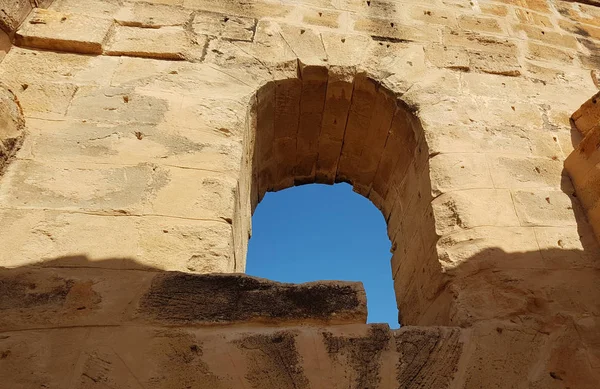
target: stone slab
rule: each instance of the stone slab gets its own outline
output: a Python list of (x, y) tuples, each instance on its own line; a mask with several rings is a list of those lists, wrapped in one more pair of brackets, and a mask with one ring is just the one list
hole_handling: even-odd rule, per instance
[(91, 17), (83, 15), (58, 12), (36, 8), (16, 33), (16, 44), (20, 46), (79, 53), (98, 54), (102, 53), (104, 41), (113, 23), (111, 20)]

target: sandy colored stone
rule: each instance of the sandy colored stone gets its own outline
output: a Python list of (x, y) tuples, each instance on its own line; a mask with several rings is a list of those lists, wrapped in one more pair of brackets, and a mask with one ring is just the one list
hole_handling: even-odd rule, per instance
[(441, 236), (462, 229), (468, 229), (481, 226), (509, 226), (516, 227), (520, 225), (510, 191), (506, 190), (484, 189), (474, 189), (470, 190), (455, 191), (444, 194), (438, 197), (431, 203), (436, 217), (436, 224), (437, 233)]
[(468, 53), (464, 48), (448, 47), (436, 44), (430, 47), (428, 47), (426, 53), (428, 61), (438, 67), (442, 67), (459, 70), (468, 70), (470, 62)]
[(467, 16), (461, 16), (458, 22), (459, 27), (465, 30), (480, 32), (489, 33), (502, 33), (503, 29), (502, 28), (496, 19), (490, 18), (486, 18)]
[(117, 12), (115, 16), (115, 21), (119, 24), (125, 26), (148, 28), (159, 28), (169, 26), (181, 26), (190, 21), (192, 11), (179, 8), (164, 6), (160, 4), (144, 3), (137, 2), (128, 4)]
[[(0, 271), (0, 376), (10, 388), (235, 388), (545, 388), (597, 389), (600, 300), (598, 229), (600, 222), (596, 85), (593, 70), (598, 67), (598, 6), (551, 0), (502, 0), (497, 2), (441, 0), (434, 5), (412, 0), (211, 1), (207, 0), (55, 0), (46, 15), (76, 15), (87, 22), (70, 27), (69, 19), (22, 26), (47, 46), (13, 47), (4, 35), (0, 79), (15, 95), (4, 94), (7, 137), (23, 141), (0, 178), (0, 265), (17, 269)], [(390, 267), (402, 330), (391, 332), (385, 325), (339, 324), (364, 320), (364, 300), (355, 311), (315, 310), (357, 295), (325, 283), (292, 287), (229, 274), (198, 277), (194, 273), (237, 273), (245, 271), (252, 212), (266, 191), (281, 190), (300, 183), (347, 181), (382, 212), (393, 254)], [(93, 56), (47, 45), (72, 40), (97, 49)], [(25, 121), (13, 120), (19, 102)], [(98, 25), (109, 26), (107, 35), (96, 34)]]
[(31, 11), (33, 7), (31, 2), (28, 0), (17, 0), (15, 1), (4, 1), (0, 6), (0, 28), (6, 33), (10, 33), (14, 32)]
[(232, 40), (245, 41), (252, 41), (256, 25), (256, 21), (250, 18), (230, 17), (222, 14), (210, 13), (197, 13), (194, 17), (192, 26), (195, 33), (210, 35)]
[(23, 131), (25, 123), (22, 109), (19, 102), (13, 92), (4, 87), (0, 87), (0, 102), (2, 103), (0, 107), (0, 173), (5, 166), (21, 145), (23, 138)]
[(118, 26), (106, 48), (105, 52), (107, 55), (139, 57), (172, 60), (182, 60), (188, 58), (200, 58), (203, 49), (206, 43), (205, 36), (198, 36), (192, 37), (187, 31), (180, 27), (164, 27), (158, 30), (156, 29), (132, 27)]
[(16, 44), (21, 46), (60, 51), (95, 54), (102, 53), (104, 42), (113, 22), (107, 19), (96, 18), (83, 15), (58, 12), (36, 8), (16, 33)]

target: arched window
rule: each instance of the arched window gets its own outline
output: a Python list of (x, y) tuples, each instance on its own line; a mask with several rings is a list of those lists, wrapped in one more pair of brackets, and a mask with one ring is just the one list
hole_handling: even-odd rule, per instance
[(249, 243), (246, 274), (284, 282), (298, 283), (321, 280), (337, 280), (362, 281), (366, 291), (368, 306), (368, 322), (388, 322), (393, 329), (399, 327), (390, 264), (390, 242), (385, 233), (386, 225), (380, 212), (365, 198), (353, 192), (348, 184), (327, 185), (311, 184), (287, 189), (276, 193), (268, 193), (258, 206), (253, 218), (253, 236)]
[(248, 130), (244, 140), (245, 155), (239, 184), (238, 213), (239, 222), (234, 223), (236, 251), (243, 267), (247, 243), (244, 238), (251, 235), (250, 216), (267, 191), (277, 191), (297, 185), (312, 183), (332, 184), (342, 182), (350, 183), (356, 192), (369, 199), (383, 214), (392, 248), (391, 268), (397, 302), (403, 323), (425, 323), (435, 321), (448, 313), (438, 307), (434, 310), (436, 317), (428, 317), (428, 310), (443, 288), (444, 281), (435, 247), (437, 240), (432, 211), (427, 146), (420, 122), (411, 109), (396, 96), (365, 74), (353, 74), (351, 69), (330, 69), (319, 66), (301, 66), (298, 77), (269, 82), (260, 88), (253, 99), (248, 117)]

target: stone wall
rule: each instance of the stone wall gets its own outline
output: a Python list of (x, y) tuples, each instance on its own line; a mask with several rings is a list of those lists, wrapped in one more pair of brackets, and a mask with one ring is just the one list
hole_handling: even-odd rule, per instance
[[(571, 127), (570, 116), (597, 92), (600, 61), (600, 8), (578, 2), (534, 0), (469, 1), (457, 0), (408, 1), (352, 0), (258, 1), (163, 0), (159, 1), (57, 0), (46, 10), (34, 9), (15, 34), (14, 46), (0, 64), (0, 78), (15, 95), (24, 115), (24, 143), (0, 179), (0, 265), (20, 271), (37, 268), (51, 280), (58, 268), (80, 273), (90, 297), (104, 288), (127, 291), (157, 271), (243, 273), (252, 211), (265, 192), (311, 182), (349, 182), (380, 209), (387, 221), (394, 255), (390, 266), (403, 325), (454, 326), (464, 341), (456, 368), (448, 372), (443, 354), (428, 354), (440, 377), (452, 376), (437, 386), (426, 380), (404, 380), (391, 366), (372, 387), (541, 388), (596, 388), (600, 378), (600, 249), (582, 208), (591, 209), (592, 202), (580, 201), (593, 185), (573, 183), (563, 170), (563, 162), (579, 143), (579, 132)], [(181, 387), (152, 377), (128, 383), (139, 375), (117, 372), (119, 387)], [(97, 349), (110, 349), (127, 331), (128, 323), (118, 321), (97, 328), (115, 327), (115, 338), (100, 336)], [(62, 331), (88, 331), (89, 324), (80, 324), (76, 308), (56, 327)], [(318, 386), (312, 378), (324, 375), (318, 370), (308, 375), (272, 387)], [(253, 377), (249, 363), (243, 386), (263, 388), (265, 382)], [(65, 378), (75, 387), (94, 387), (99, 381), (82, 381), (75, 375)], [(97, 355), (77, 339), (71, 354)], [(568, 171), (585, 170), (593, 158), (574, 160)], [(325, 364), (332, 377), (356, 374)], [(273, 333), (271, 322), (247, 331)], [(13, 370), (9, 357), (0, 359), (0, 369)], [(141, 300), (133, 298), (123, 310), (138, 308)], [(116, 305), (115, 297), (107, 296), (102, 304)], [(326, 331), (306, 327), (307, 335)], [(3, 326), (10, 339), (17, 330)], [(43, 332), (36, 335), (51, 342), (52, 336)], [(22, 333), (39, 330), (31, 323)], [(407, 326), (403, 333), (423, 330)], [(357, 389), (365, 382), (350, 380)]]

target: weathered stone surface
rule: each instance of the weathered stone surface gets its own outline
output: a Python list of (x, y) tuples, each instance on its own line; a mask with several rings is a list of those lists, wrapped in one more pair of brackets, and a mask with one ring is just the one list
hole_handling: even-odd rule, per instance
[(77, 262), (84, 263), (88, 258), (75, 256), (58, 258), (42, 266), (56, 266), (64, 269), (0, 269), (0, 310), (3, 314), (0, 320), (0, 332), (22, 329), (64, 327), (93, 323), (102, 326), (123, 322), (150, 323), (169, 326), (225, 325), (249, 323), (296, 325), (305, 323), (318, 324), (364, 324), (367, 315), (365, 292), (360, 282), (323, 281), (301, 284), (284, 284), (239, 274), (218, 274), (204, 275), (173, 272), (158, 273), (146, 271), (143, 264), (138, 264), (138, 270), (126, 270), (135, 266), (113, 267), (110, 262), (135, 262), (128, 258), (106, 258), (101, 261), (110, 266), (99, 267), (92, 273), (84, 269), (68, 268)]
[(0, 29), (6, 33), (10, 33), (14, 32), (31, 11), (33, 7), (33, 5), (30, 0), (11, 0), (9, 1), (3, 1), (0, 5)]
[[(433, 383), (439, 389), (451, 388), (452, 380), (461, 375), (456, 371), (458, 358), (467, 354), (464, 350), (471, 342), (461, 329), (419, 328), (392, 331), (381, 325), (346, 325), (329, 327), (239, 328), (213, 330), (192, 328), (131, 327), (76, 329), (38, 330), (25, 333), (12, 333), (0, 341), (4, 357), (0, 372), (14, 371), (4, 381), (15, 388), (37, 385), (58, 386), (74, 380), (78, 388), (90, 387), (90, 383), (100, 382), (119, 387), (133, 387), (140, 385), (159, 388), (178, 387), (189, 384), (200, 389), (231, 389), (242, 385), (249, 388), (278, 388), (283, 389), (325, 387), (335, 389), (351, 387), (392, 389), (397, 387), (395, 376), (402, 377), (405, 387), (424, 388)], [(74, 364), (79, 360), (82, 364), (77, 372), (66, 372), (59, 367), (65, 363)], [(44, 354), (40, 353), (40, 348), (55, 357), (48, 363), (44, 363)], [(417, 359), (412, 355), (413, 349), (431, 350), (430, 355), (423, 351)], [(34, 370), (16, 368), (30, 363), (41, 366)], [(436, 361), (447, 356), (445, 367), (438, 366)], [(30, 346), (34, 341), (38, 348)]]
[(177, 60), (201, 58), (206, 43), (206, 39), (203, 35), (197, 36), (192, 36), (184, 29), (180, 27), (164, 27), (160, 29), (117, 26), (105, 51), (107, 55), (140, 57), (173, 60)]
[[(0, 300), (0, 377), (10, 388), (172, 387), (247, 388), (551, 388), (555, 386), (597, 389), (599, 353), (600, 249), (591, 228), (600, 225), (597, 95), (570, 119), (572, 113), (598, 90), (596, 73), (600, 56), (600, 8), (587, 4), (554, 0), (438, 1), (435, 5), (411, 0), (212, 1), (208, 0), (55, 0), (38, 24), (26, 22), (14, 48), (5, 32), (0, 39), (0, 78), (14, 94), (4, 96), (5, 137), (27, 136), (0, 180), (0, 266), (22, 267), (0, 281), (7, 297)], [(287, 317), (296, 309), (278, 299), (301, 286), (266, 287), (268, 299), (252, 291), (261, 304), (230, 294), (225, 305), (208, 304), (216, 293), (202, 294), (192, 275), (156, 273), (167, 269), (188, 273), (243, 272), (253, 210), (265, 192), (303, 183), (347, 181), (383, 212), (392, 246), (391, 269), (403, 330), (392, 334), (383, 326), (318, 326), (344, 321), (332, 314), (326, 319), (309, 309), (298, 320)], [(213, 314), (232, 320), (232, 301), (246, 301), (242, 315), (256, 321), (226, 321), (217, 329), (173, 328)], [(0, 20), (16, 26), (31, 8), (28, 1), (1, 4)], [(406, 324), (457, 325), (465, 328), (412, 328)], [(19, 101), (25, 122), (13, 119)], [(338, 302), (335, 292), (321, 306)], [(303, 309), (317, 306), (300, 299)], [(141, 298), (151, 302), (143, 313)], [(271, 308), (283, 317), (268, 317)]]
[(203, 13), (199, 13), (194, 16), (192, 27), (195, 33), (215, 36), (236, 41), (253, 41), (256, 25), (256, 20), (249, 18), (232, 17), (221, 14)]
[(4, 170), (5, 166), (21, 145), (23, 137), (23, 131), (25, 123), (21, 106), (14, 93), (0, 84), (0, 174)]
[(125, 26), (147, 28), (159, 28), (169, 26), (182, 26), (190, 21), (192, 12), (189, 10), (157, 4), (136, 2), (134, 3), (129, 3), (118, 11), (115, 16), (115, 21), (119, 24)]
[(213, 323), (229, 323), (253, 321), (268, 323), (293, 322), (323, 322), (327, 323), (358, 322), (366, 322), (366, 300), (363, 290), (359, 283), (321, 282), (304, 284), (297, 286), (289, 284), (279, 284), (242, 275), (206, 275), (166, 274), (155, 277), (149, 291), (141, 298), (138, 315), (152, 321), (176, 324)]
[(21, 46), (60, 51), (95, 54), (102, 53), (104, 41), (113, 22), (107, 19), (94, 18), (80, 14), (70, 14), (41, 9), (35, 9), (16, 33), (16, 44)]

